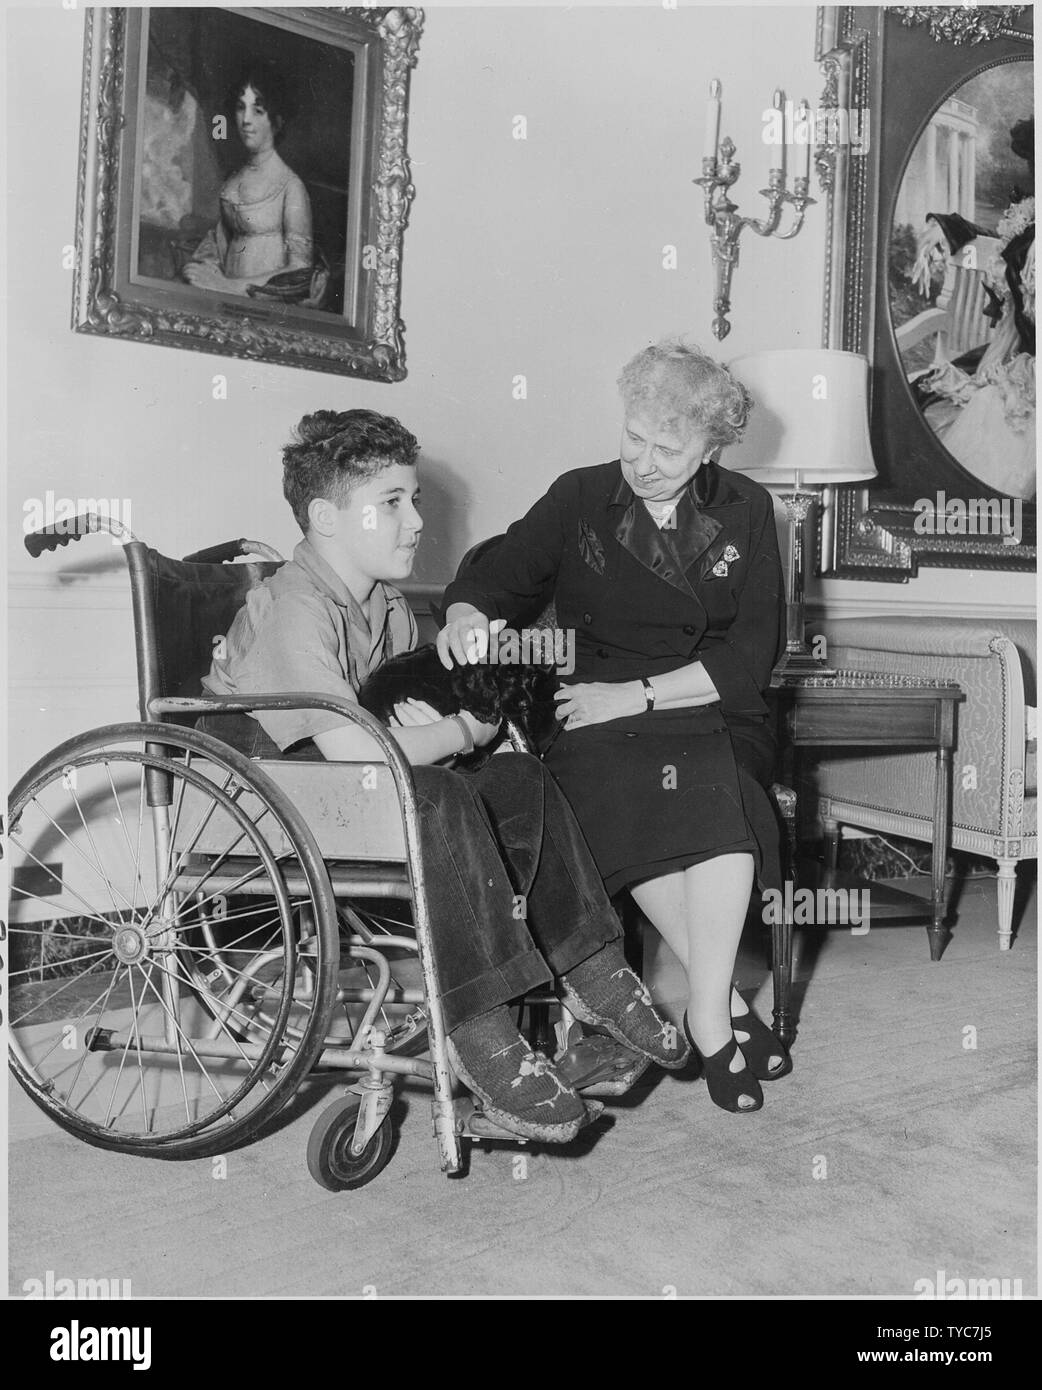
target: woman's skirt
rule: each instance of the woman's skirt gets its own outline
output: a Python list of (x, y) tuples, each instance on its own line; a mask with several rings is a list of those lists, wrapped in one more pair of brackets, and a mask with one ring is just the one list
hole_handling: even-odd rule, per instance
[(574, 810), (609, 893), (729, 853), (752, 853), (760, 891), (781, 886), (779, 817), (764, 784), (770, 775), (773, 743), (765, 725), (731, 733), (718, 705), (676, 710), (662, 710), (559, 733), (544, 759)]

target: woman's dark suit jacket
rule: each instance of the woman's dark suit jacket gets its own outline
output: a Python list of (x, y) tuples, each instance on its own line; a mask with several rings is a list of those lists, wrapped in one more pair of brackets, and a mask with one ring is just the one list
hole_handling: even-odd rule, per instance
[(562, 474), (523, 518), (511, 525), (502, 540), (462, 572), (446, 591), (444, 604), (467, 603), (492, 618), (503, 617), (513, 624), (530, 621), (552, 598), (558, 628), (575, 631), (575, 672), (567, 680), (620, 682), (663, 674), (701, 660), (721, 697), (721, 711), (733, 737), (737, 759), (764, 786), (772, 776), (774, 743), (764, 695), (784, 643), (784, 592), (772, 499), (760, 484), (711, 462), (702, 466), (680, 499), (673, 528), (660, 530), (623, 478), (619, 460)]

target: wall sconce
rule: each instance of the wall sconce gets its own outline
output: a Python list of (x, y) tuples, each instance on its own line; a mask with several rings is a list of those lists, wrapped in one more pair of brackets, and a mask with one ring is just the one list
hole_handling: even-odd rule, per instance
[[(801, 229), (806, 208), (817, 201), (808, 196), (811, 147), (813, 124), (807, 101), (801, 101), (794, 122), (780, 90), (774, 93), (774, 109), (783, 137), (778, 143), (778, 164), (769, 170), (768, 187), (759, 191), (768, 201), (768, 215), (762, 220), (737, 216), (737, 205), (729, 199), (729, 191), (741, 174), (741, 166), (734, 158), (737, 149), (729, 136), (719, 143), (722, 85), (716, 78), (710, 84), (701, 178), (692, 181), (705, 189), (705, 221), (711, 229), (710, 238), (715, 273), (714, 318), (712, 332), (719, 341), (729, 334), (730, 290), (732, 275), (738, 263), (740, 234), (747, 226), (761, 237), (777, 236), (781, 240), (794, 238)], [(786, 188), (786, 121), (791, 122), (791, 132), (796, 149), (796, 173), (791, 194)], [(792, 203), (796, 219), (786, 232), (779, 232), (783, 204)], [(803, 140), (796, 140), (796, 131), (802, 131)]]

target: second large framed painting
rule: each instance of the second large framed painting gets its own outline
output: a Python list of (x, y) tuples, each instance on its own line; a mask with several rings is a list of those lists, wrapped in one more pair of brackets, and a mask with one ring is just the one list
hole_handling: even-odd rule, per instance
[(854, 150), (837, 139), (819, 152), (819, 168), (831, 184), (825, 344), (865, 353), (872, 366), (871, 434), (879, 479), (869, 487), (840, 489), (822, 518), (822, 571), (857, 578), (907, 580), (923, 565), (1018, 570), (1033, 569), (1036, 552), (1036, 487), (1033, 29), (1031, 7), (889, 7), (827, 7), (819, 11), (819, 53), (829, 80), (824, 106), (870, 116), (871, 141)]
[(87, 14), (73, 325), (78, 331), (389, 381), (405, 376), (401, 295), (402, 241), (413, 191), (406, 149), (409, 80), (424, 16), (415, 8), (210, 8), (100, 8)]

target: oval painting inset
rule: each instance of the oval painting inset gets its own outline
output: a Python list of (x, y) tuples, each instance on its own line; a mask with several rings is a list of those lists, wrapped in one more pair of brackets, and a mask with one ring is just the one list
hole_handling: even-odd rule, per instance
[(968, 80), (940, 105), (912, 151), (897, 196), (889, 249), (889, 293), (892, 327), (909, 388), (926, 422), (956, 461), (991, 492), (1027, 499), (1035, 497), (1035, 312), (1033, 63), (1024, 61), (996, 66)]

